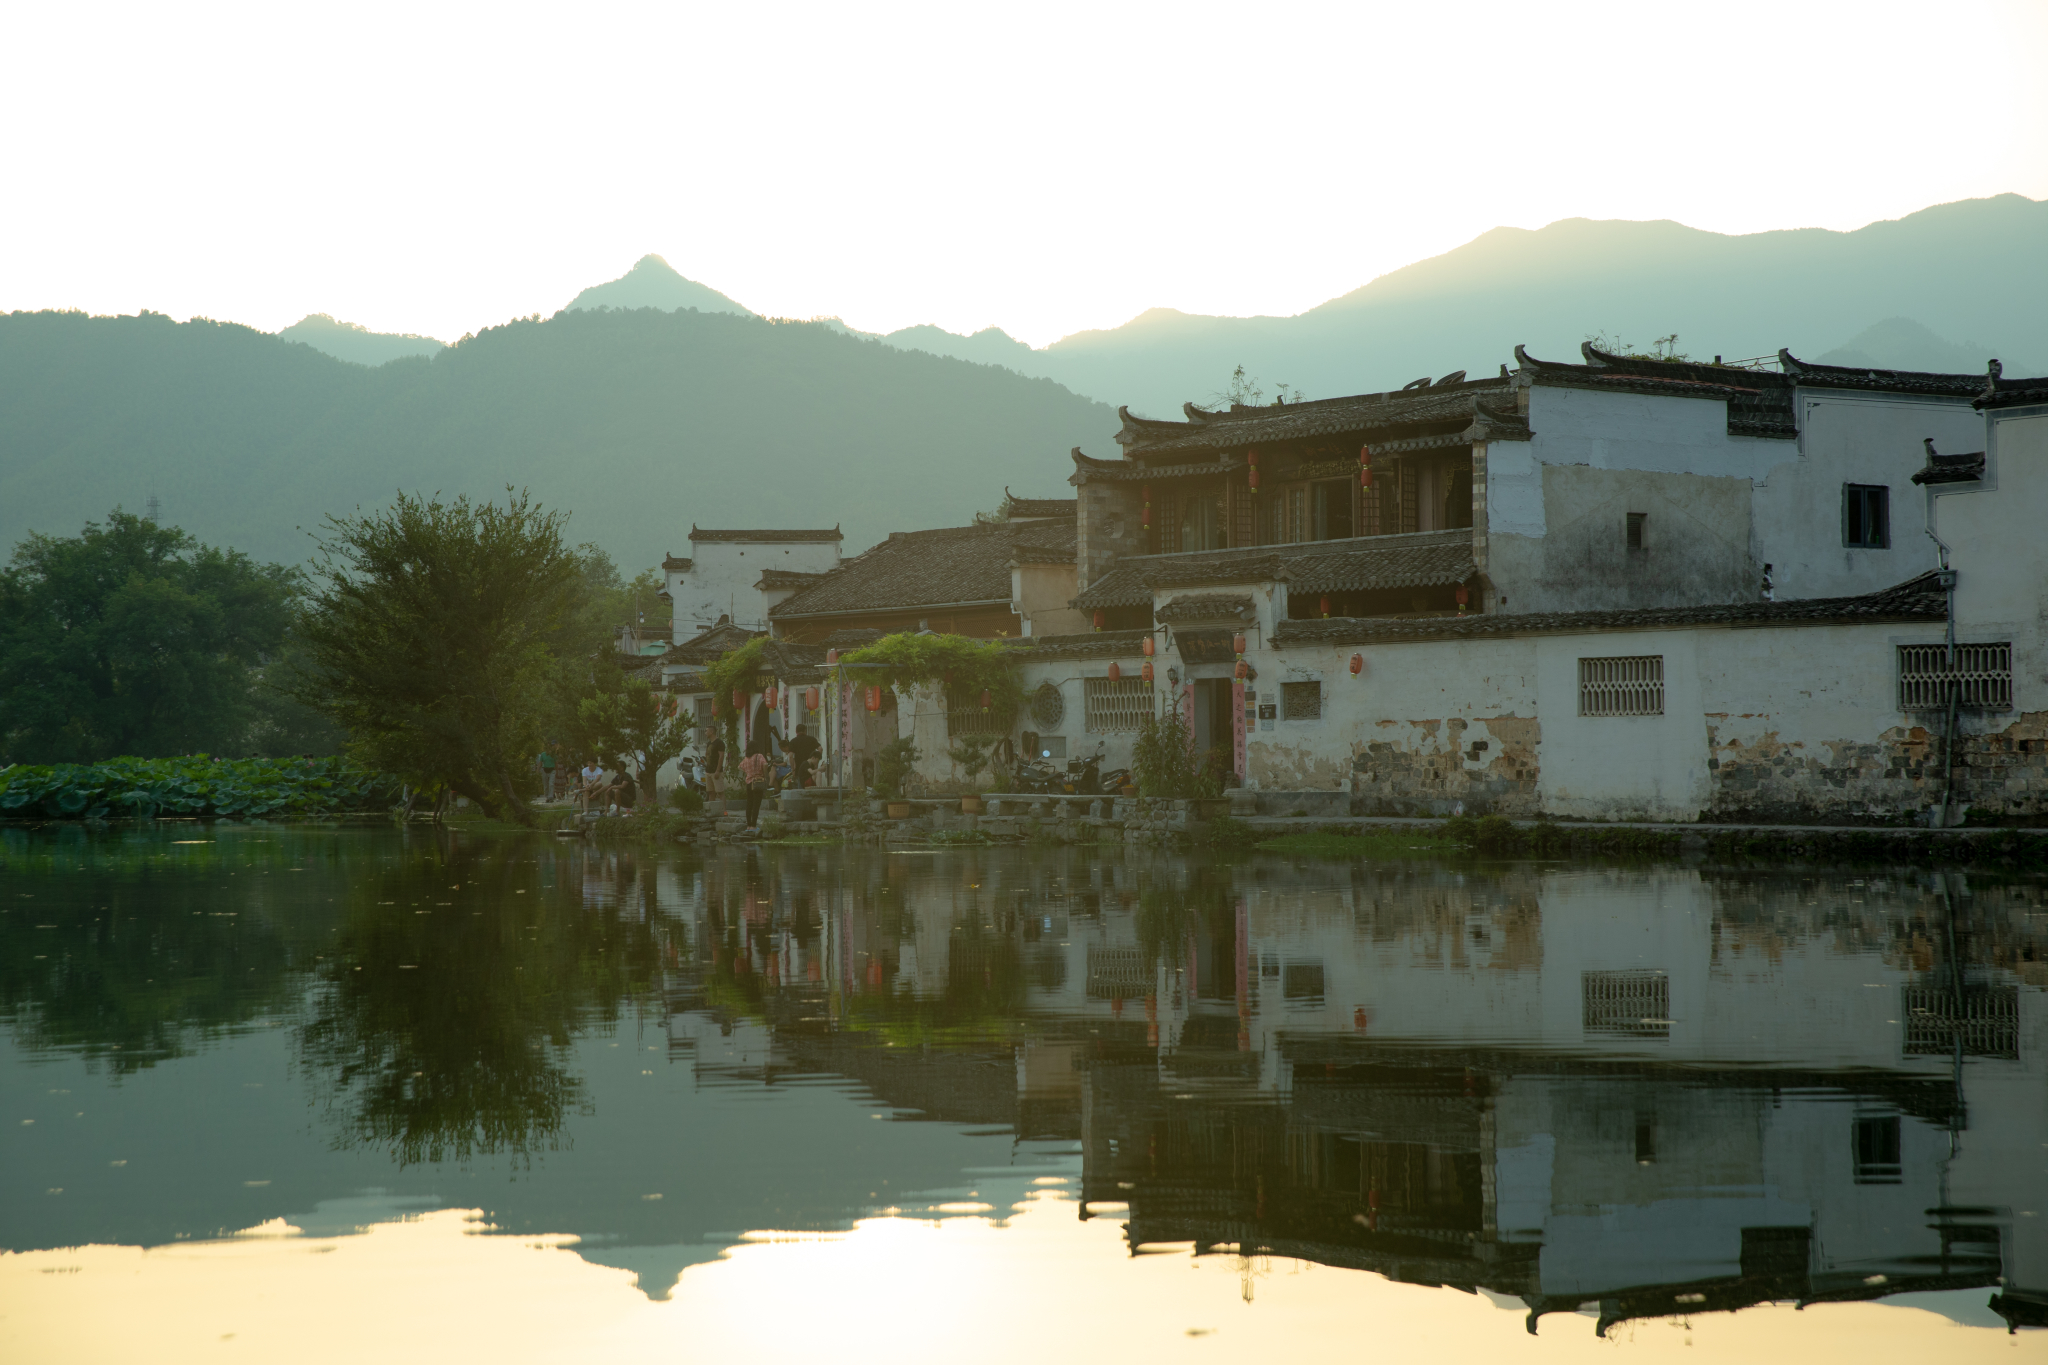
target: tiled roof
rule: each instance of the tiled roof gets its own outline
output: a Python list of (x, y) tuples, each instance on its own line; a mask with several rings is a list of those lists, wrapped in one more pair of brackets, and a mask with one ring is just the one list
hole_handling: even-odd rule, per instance
[(1539, 385), (1608, 390), (1721, 401), (1726, 405), (1726, 430), (1732, 435), (1785, 439), (1797, 438), (1797, 429), (1792, 404), (1793, 385), (1783, 374), (1707, 364), (1649, 360), (1606, 353), (1587, 344), (1580, 347), (1586, 363), (1576, 364), (1535, 359), (1519, 344), (1513, 349), (1522, 374)]
[(1777, 626), (1896, 621), (1941, 621), (1946, 619), (1946, 600), (1933, 572), (1879, 592), (1860, 596), (1642, 609), (1522, 614), (1491, 613), (1423, 618), (1340, 618), (1283, 622), (1273, 636), (1275, 647), (1302, 645), (1340, 645), (1419, 640), (1715, 626)]
[(1931, 438), (1922, 438), (1928, 462), (1925, 467), (1911, 475), (1911, 481), (1917, 485), (1937, 485), (1981, 480), (1986, 468), (1986, 451), (1943, 455), (1936, 452)]
[(1975, 397), (1986, 389), (1986, 376), (1825, 365), (1799, 360), (1782, 347), (1778, 353), (1784, 379), (1801, 386), (1840, 388)]
[(774, 543), (783, 542), (824, 543), (839, 542), (843, 538), (839, 528), (821, 529), (713, 529), (699, 528), (693, 525), (690, 537), (691, 542)]
[(1139, 657), (1142, 652), (1142, 642), (1153, 632), (1140, 629), (1023, 637), (1011, 643), (1020, 651), (1020, 663), (1043, 659), (1114, 658)]
[(801, 589), (822, 580), (826, 575), (822, 573), (803, 572), (779, 569), (768, 569), (763, 571), (754, 586), (761, 590), (773, 590), (787, 588)]
[(1021, 550), (1072, 555), (1076, 528), (1072, 519), (1009, 524), (1001, 523), (896, 533), (770, 610), (776, 619), (1011, 601), (1011, 557)]
[(1009, 517), (1013, 519), (1036, 519), (1073, 517), (1077, 515), (1077, 500), (1072, 498), (1062, 499), (1035, 499), (1015, 497), (1006, 486), (1005, 492)]
[(693, 562), (690, 558), (679, 558), (665, 552), (662, 566), (665, 572), (676, 573), (686, 573), (691, 570)]
[(848, 650), (864, 647), (884, 638), (885, 632), (871, 628), (850, 628), (833, 631), (827, 634), (822, 643), (829, 648)]
[(1171, 624), (1231, 619), (1250, 619), (1255, 609), (1253, 601), (1249, 596), (1237, 594), (1196, 594), (1181, 594), (1156, 609), (1155, 617), (1161, 622)]
[(826, 646), (771, 639), (763, 646), (762, 659), (766, 672), (785, 683), (810, 683), (822, 681), (826, 675), (823, 667)]
[(1129, 455), (1148, 460), (1175, 452), (1238, 451), (1255, 446), (1312, 437), (1346, 435), (1368, 440), (1374, 432), (1395, 432), (1454, 423), (1461, 428), (1470, 421), (1478, 398), (1511, 399), (1512, 386), (1505, 376), (1471, 381), (1447, 376), (1444, 382), (1404, 390), (1260, 407), (1234, 406), (1226, 412), (1208, 413), (1188, 405), (1189, 422), (1175, 423), (1134, 417), (1120, 407), (1123, 426), (1116, 439)]
[(1472, 531), (1463, 529), (1182, 554), (1125, 558), (1072, 601), (1077, 609), (1150, 604), (1155, 589), (1208, 584), (1243, 584), (1286, 579), (1291, 591), (1324, 592), (1449, 585), (1465, 582), (1477, 572), (1472, 555)]
[(1099, 480), (1138, 482), (1220, 474), (1244, 468), (1245, 460), (1220, 457), (1194, 463), (1167, 465), (1148, 465), (1134, 459), (1118, 460), (1100, 460), (1085, 455), (1076, 447), (1071, 453), (1076, 469), (1069, 482), (1078, 484)]
[(2048, 403), (2048, 377), (2010, 380), (2003, 379), (2000, 363), (1994, 359), (1990, 364), (1984, 384), (1972, 405), (1982, 410), (2022, 405)]
[(707, 629), (690, 639), (672, 647), (662, 657), (663, 662), (673, 665), (679, 663), (706, 664), (713, 662), (732, 650), (740, 647), (763, 632), (750, 632), (728, 622), (723, 622)]

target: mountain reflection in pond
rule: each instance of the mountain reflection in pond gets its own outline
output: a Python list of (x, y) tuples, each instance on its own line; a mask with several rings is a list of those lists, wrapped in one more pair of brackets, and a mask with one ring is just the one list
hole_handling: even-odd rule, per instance
[[(453, 1326), (517, 1359), (612, 1343), (799, 1354), (808, 1326), (764, 1348), (745, 1324), (777, 1298), (891, 1315), (891, 1354), (941, 1355), (958, 1335), (926, 1291), (953, 1279), (962, 1304), (1005, 1285), (1064, 1309), (991, 1353), (1198, 1349), (1211, 1335), (1308, 1356), (1409, 1339), (1434, 1356), (1650, 1331), (1747, 1357), (1852, 1349), (1871, 1359), (1991, 1347), (2048, 1320), (2047, 918), (2041, 882), (1934, 873), (1778, 873), (1678, 866), (1360, 864), (1003, 849), (915, 857), (820, 849), (613, 852), (551, 842), (226, 827), (190, 834), (0, 834), (0, 1098), (0, 1342), (69, 1359), (172, 1358), (231, 1337), (301, 1354), (412, 1356)], [(385, 1315), (336, 1315), (329, 1281), (393, 1299)], [(1218, 1273), (1160, 1281), (1162, 1260)]]

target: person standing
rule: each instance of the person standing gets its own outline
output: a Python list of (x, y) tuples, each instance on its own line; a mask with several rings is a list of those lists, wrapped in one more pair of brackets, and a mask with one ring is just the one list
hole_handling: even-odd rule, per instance
[(727, 754), (727, 744), (720, 729), (713, 728), (706, 746), (703, 759), (704, 776), (708, 799), (722, 799), (725, 789), (725, 762)]
[(746, 834), (759, 834), (759, 811), (767, 790), (769, 765), (764, 742), (757, 740), (739, 764), (739, 775), (745, 791), (746, 813)]
[(806, 725), (800, 723), (796, 728), (795, 736), (786, 747), (791, 757), (795, 784), (799, 789), (814, 786), (816, 782), (816, 767), (822, 752), (822, 746), (817, 739), (811, 736)]
[(556, 798), (556, 757), (551, 747), (544, 746), (536, 760), (541, 775), (542, 801), (553, 802)]

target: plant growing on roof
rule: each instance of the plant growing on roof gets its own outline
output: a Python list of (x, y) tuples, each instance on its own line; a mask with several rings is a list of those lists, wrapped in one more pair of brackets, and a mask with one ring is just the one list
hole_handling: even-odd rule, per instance
[(978, 704), (979, 694), (988, 692), (991, 712), (1005, 725), (1019, 712), (1024, 693), (1013, 663), (1012, 645), (948, 634), (898, 633), (842, 656), (840, 663), (857, 667), (859, 681), (887, 685), (902, 696), (927, 683), (941, 684), (954, 696), (967, 696)]
[(902, 800), (904, 795), (904, 785), (919, 755), (912, 738), (901, 737), (883, 746), (876, 757), (874, 769), (874, 789), (877, 795), (888, 800)]

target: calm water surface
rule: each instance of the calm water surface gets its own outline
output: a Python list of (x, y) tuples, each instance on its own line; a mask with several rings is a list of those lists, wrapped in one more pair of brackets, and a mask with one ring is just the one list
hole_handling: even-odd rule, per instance
[(1110, 1359), (1574, 1359), (1605, 1351), (1865, 1362), (2041, 1353), (2048, 1319), (2048, 907), (2042, 883), (1958, 875), (1735, 872), (1699, 868), (1220, 861), (1085, 851), (593, 850), (577, 843), (184, 824), (146, 833), (0, 831), (0, 1356), (25, 1361), (588, 1359)]

